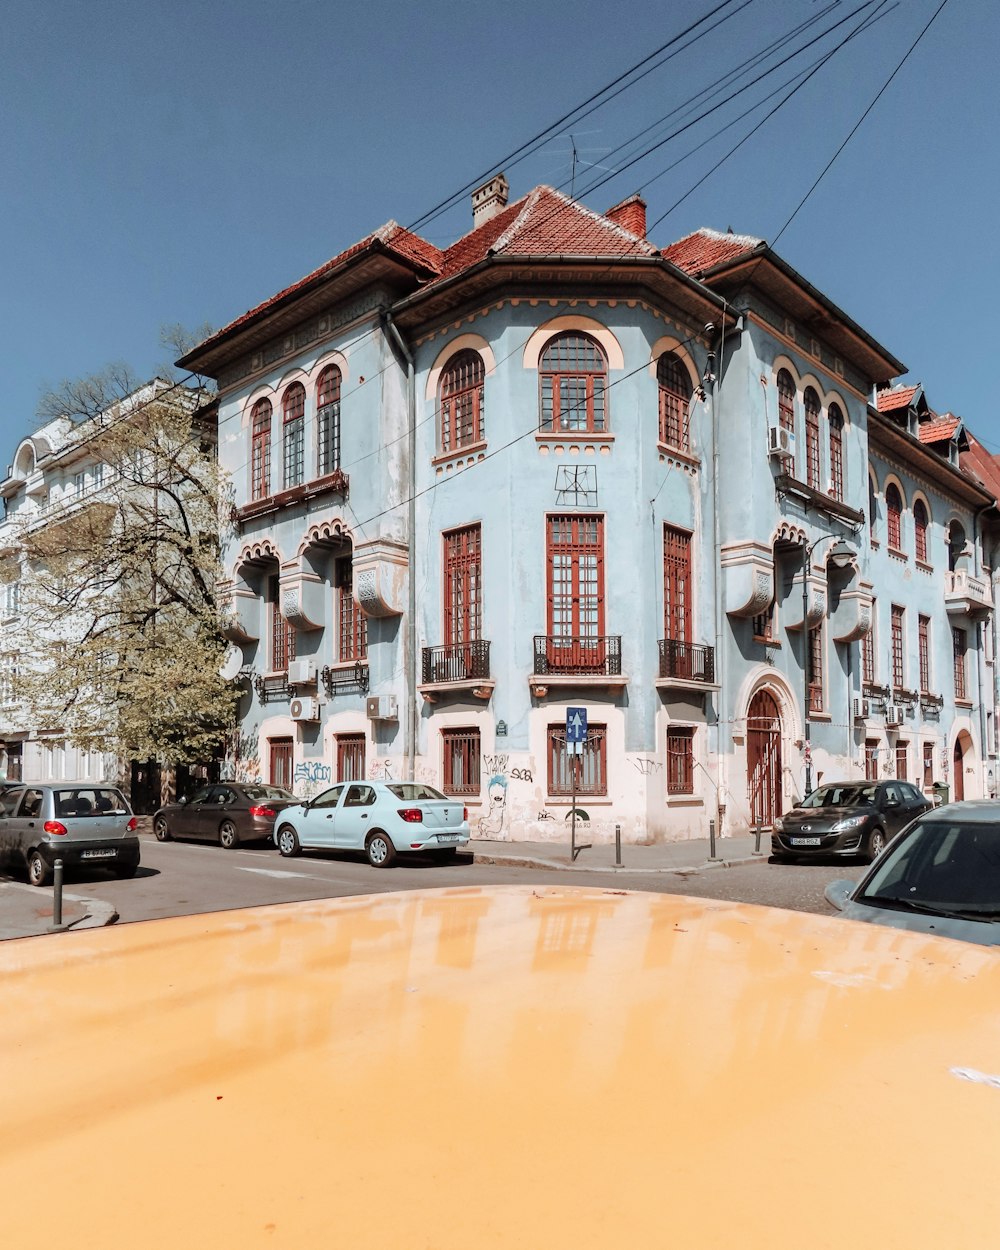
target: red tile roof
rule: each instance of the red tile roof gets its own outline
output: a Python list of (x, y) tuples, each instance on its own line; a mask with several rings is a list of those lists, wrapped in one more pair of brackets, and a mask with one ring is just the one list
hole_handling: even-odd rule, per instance
[(884, 413), (909, 407), (914, 397), (921, 388), (920, 383), (913, 386), (900, 386), (879, 392), (877, 396), (877, 405), (878, 411)]
[(961, 425), (961, 419), (948, 413), (944, 418), (922, 422), (918, 428), (918, 438), (923, 443), (936, 443), (953, 437), (956, 431)]
[(591, 256), (656, 255), (658, 250), (647, 241), (550, 187), (541, 185), (444, 250), (440, 280), (453, 276), (492, 255), (524, 256), (531, 255), (557, 256), (566, 254)]
[(679, 268), (692, 275), (702, 274), (723, 263), (751, 253), (758, 248), (764, 245), (764, 241), (753, 236), (719, 232), (706, 228), (702, 228), (668, 246), (663, 253), (664, 257)]
[(990, 453), (982, 443), (971, 434), (967, 434), (969, 449), (960, 453), (960, 466), (967, 475), (977, 481), (994, 496), (994, 500), (1000, 500), (1000, 457)]
[(329, 273), (353, 257), (362, 253), (378, 241), (384, 249), (418, 268), (435, 273), (440, 270), (442, 253), (437, 247), (393, 221), (389, 221), (358, 242), (347, 248), (301, 279), (242, 314), (200, 344), (198, 350), (210, 346), (239, 327), (255, 319), (276, 304)]

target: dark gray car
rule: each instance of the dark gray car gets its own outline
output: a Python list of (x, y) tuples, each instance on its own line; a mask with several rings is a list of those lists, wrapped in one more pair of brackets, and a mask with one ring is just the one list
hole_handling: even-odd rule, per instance
[(817, 788), (790, 812), (776, 820), (772, 837), (772, 857), (779, 860), (815, 856), (863, 857), (873, 861), (881, 854), (890, 838), (911, 821), (934, 805), (909, 782), (893, 780), (878, 782), (862, 781), (827, 783)]
[(153, 827), (157, 840), (184, 839), (210, 841), (228, 850), (244, 842), (265, 840), (272, 837), (275, 818), (284, 809), (299, 802), (291, 793), (278, 787), (260, 784), (220, 783), (202, 787), (184, 801), (163, 806), (154, 814)]
[(8, 788), (0, 796), (0, 846), (5, 854), (15, 853), (23, 858), (31, 885), (42, 886), (48, 882), (56, 860), (61, 859), (66, 867), (91, 866), (110, 868), (118, 877), (134, 877), (141, 861), (135, 818), (124, 795), (114, 785), (85, 781), (62, 781), (47, 783), (28, 783)]

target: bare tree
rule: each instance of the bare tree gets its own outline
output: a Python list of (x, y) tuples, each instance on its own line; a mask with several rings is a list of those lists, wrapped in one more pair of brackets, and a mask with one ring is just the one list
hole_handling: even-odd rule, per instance
[(234, 690), (218, 673), (224, 650), (216, 598), (222, 518), (229, 516), (226, 486), (215, 455), (216, 427), (213, 399), (206, 391), (161, 379), (138, 386), (127, 367), (114, 364), (97, 375), (64, 384), (44, 396), (39, 413), (69, 425), (61, 454), (66, 461), (86, 467), (87, 488), (15, 521), (22, 590), (21, 613), (26, 626), (17, 663), (18, 693), (35, 725), (62, 732), (78, 748), (111, 752), (123, 758), (157, 758), (166, 763), (192, 762), (212, 755), (233, 723)]

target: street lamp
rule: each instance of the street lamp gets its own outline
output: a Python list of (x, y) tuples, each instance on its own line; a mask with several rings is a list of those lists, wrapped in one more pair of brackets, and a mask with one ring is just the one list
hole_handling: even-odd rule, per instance
[[(805, 763), (805, 796), (812, 790), (812, 776), (810, 738), (811, 733), (810, 716), (810, 641), (808, 623), (808, 573), (810, 557), (815, 548), (833, 536), (824, 534), (809, 544), (803, 544), (802, 578), (803, 695), (803, 739)], [(828, 553), (827, 562), (839, 570), (849, 567), (855, 559), (855, 550), (842, 539), (838, 539)]]

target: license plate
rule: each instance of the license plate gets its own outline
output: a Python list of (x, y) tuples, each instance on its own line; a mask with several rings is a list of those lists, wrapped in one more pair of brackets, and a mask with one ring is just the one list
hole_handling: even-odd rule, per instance
[(821, 846), (821, 838), (817, 837), (792, 837), (789, 839), (791, 846)]
[(116, 857), (117, 851), (113, 849), (99, 849), (86, 850), (81, 853), (81, 859), (104, 859)]
[(461, 835), (440, 835), (438, 838), (438, 842), (447, 843), (459, 842), (461, 839)]

